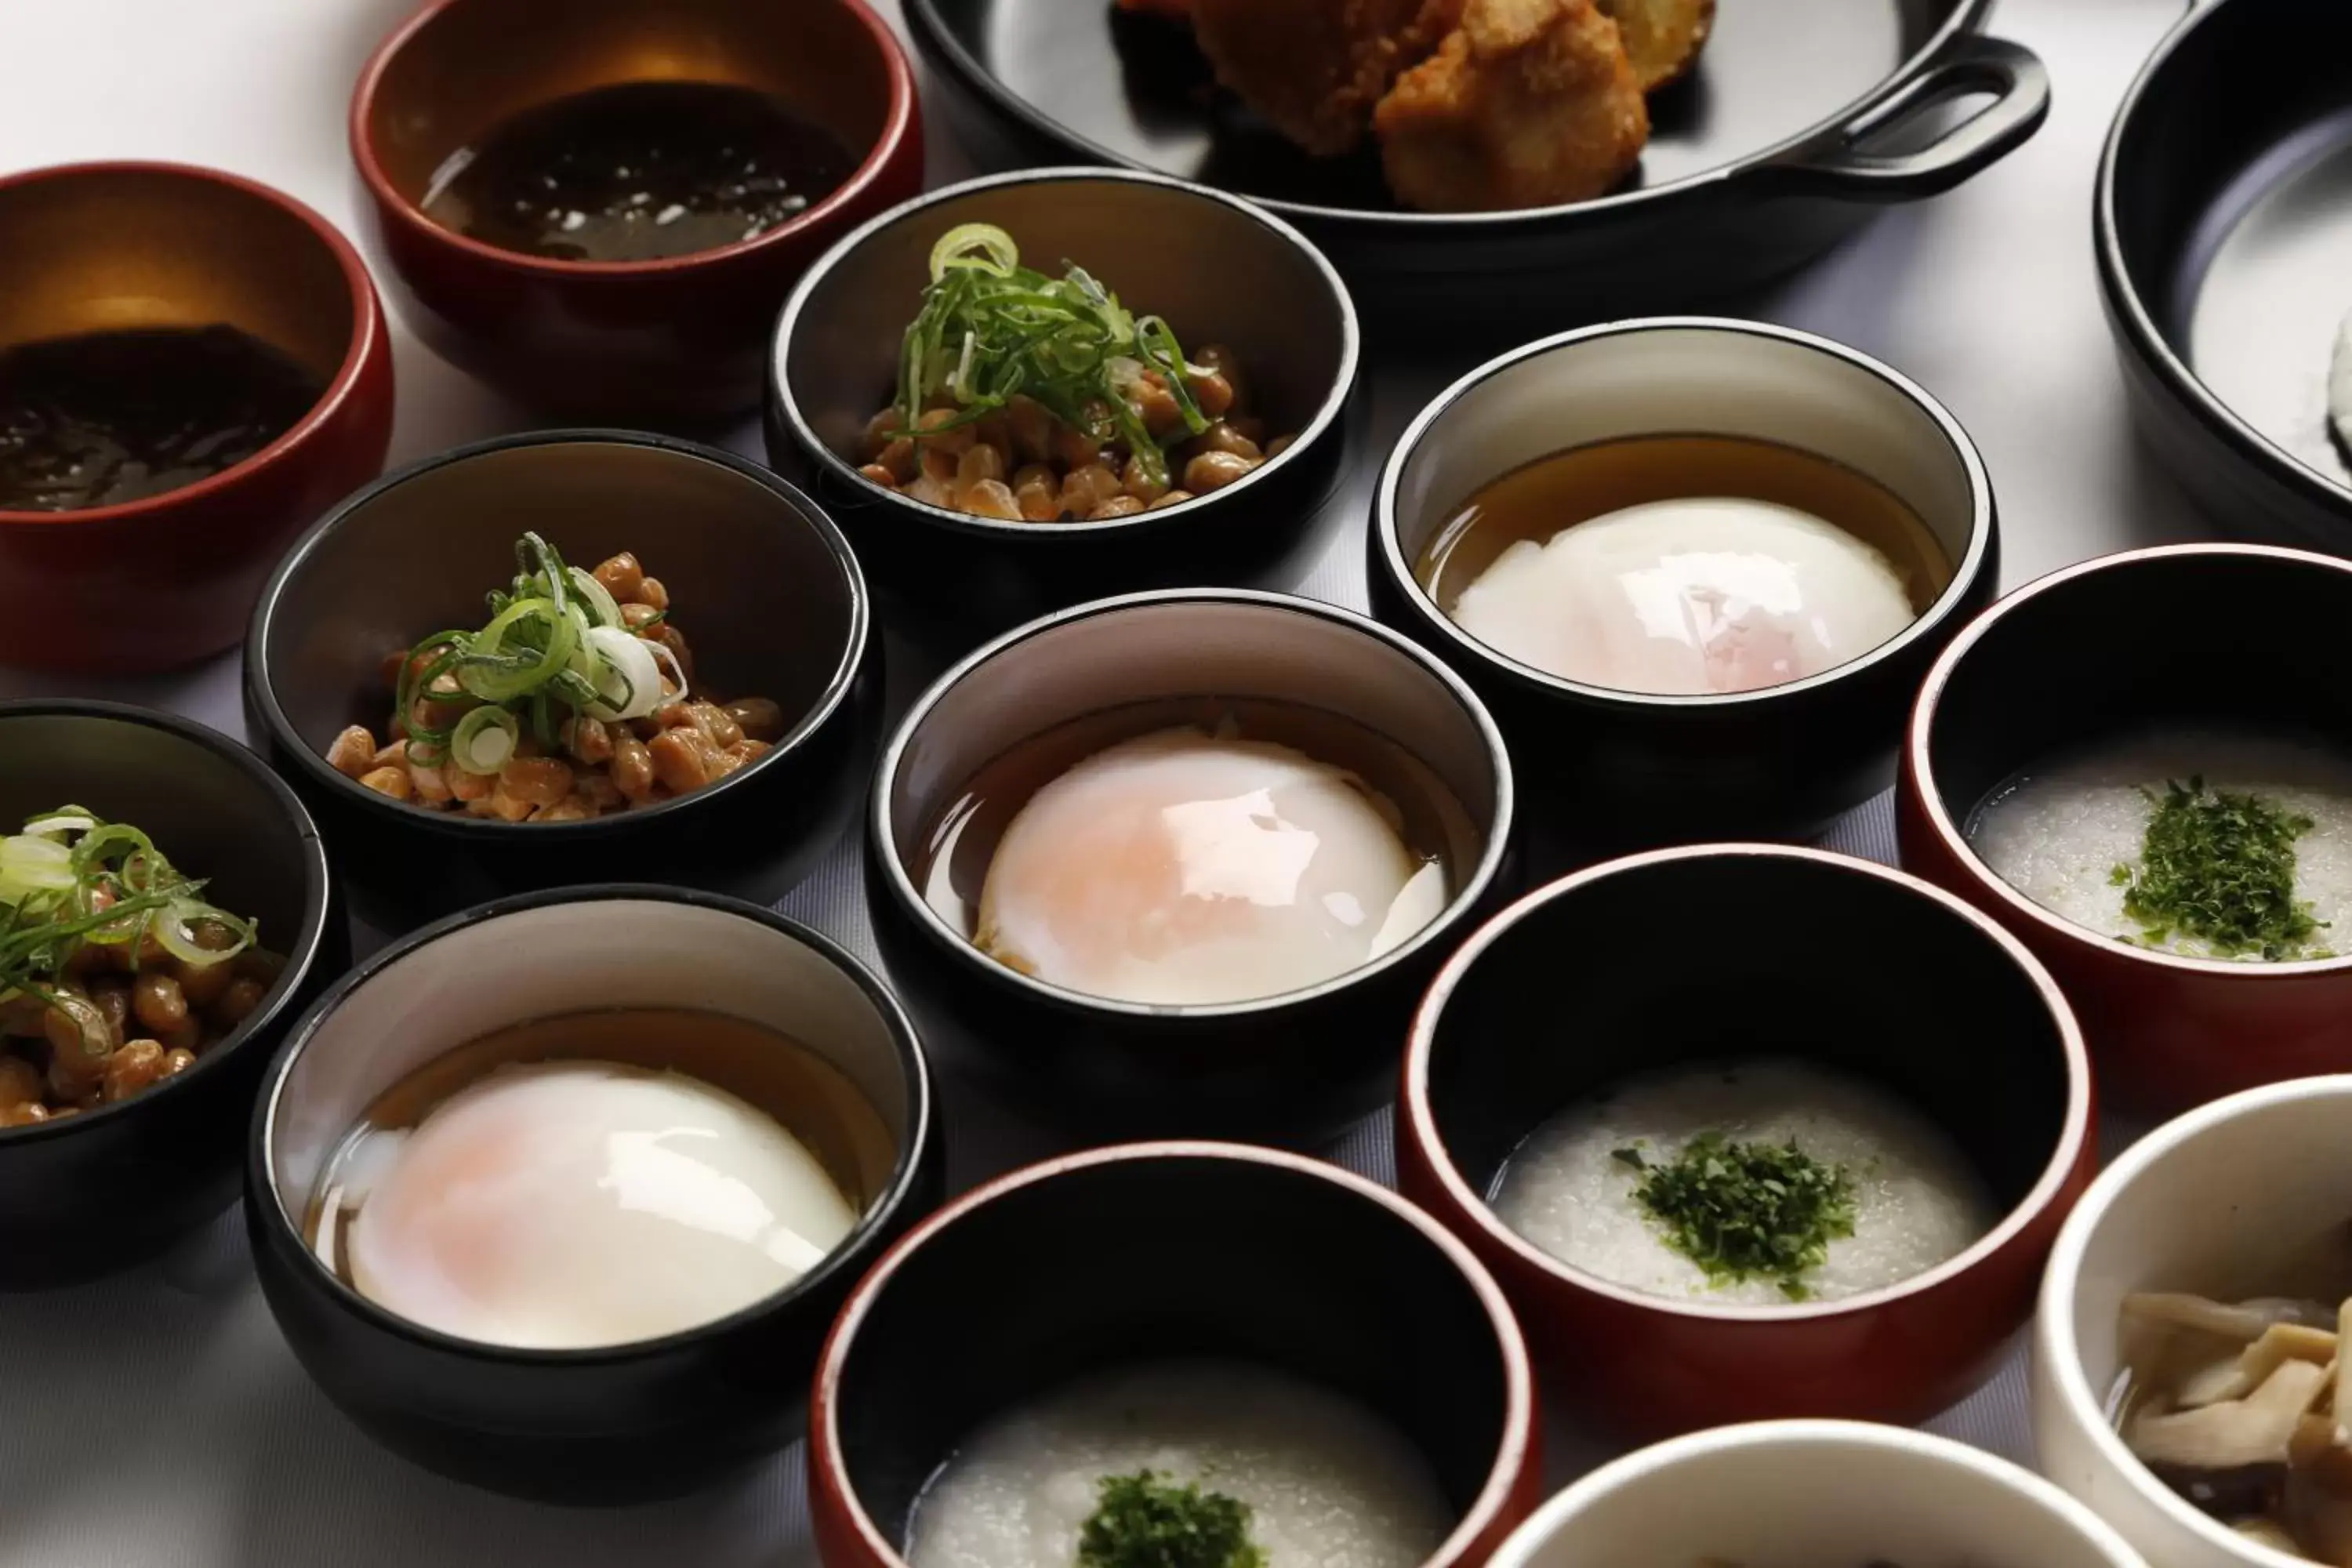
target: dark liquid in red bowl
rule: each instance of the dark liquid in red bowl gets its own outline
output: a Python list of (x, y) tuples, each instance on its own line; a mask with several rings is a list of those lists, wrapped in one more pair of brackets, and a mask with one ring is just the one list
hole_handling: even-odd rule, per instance
[(37, 341), (0, 351), (0, 510), (62, 511), (129, 503), (192, 485), (252, 458), (296, 425), (322, 395), (325, 384), (289, 356), (234, 327), (125, 329)]
[(769, 94), (729, 84), (650, 80), (604, 87), (535, 107), (492, 129), (478, 145), (457, 152), (438, 170), (423, 204), (425, 213), (447, 228), (502, 249), (562, 260), (625, 263), (679, 257), (743, 242), (795, 217), (846, 181), (860, 159), (837, 139)]

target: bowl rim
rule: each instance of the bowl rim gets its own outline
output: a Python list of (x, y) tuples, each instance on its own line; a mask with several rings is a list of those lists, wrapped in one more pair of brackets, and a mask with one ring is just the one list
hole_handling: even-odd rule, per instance
[(1489, 1568), (1528, 1568), (1544, 1547), (1604, 1497), (1659, 1472), (1717, 1455), (1769, 1447), (1799, 1447), (1831, 1450), (1874, 1449), (1903, 1454), (1934, 1466), (1966, 1470), (1992, 1482), (2021, 1502), (2055, 1519), (2091, 1543), (2116, 1568), (2145, 1568), (2141, 1558), (2109, 1523), (2049, 1480), (2019, 1464), (1971, 1445), (1914, 1428), (1849, 1420), (1806, 1418), (1752, 1422), (1702, 1430), (1636, 1449), (1591, 1470), (1548, 1500), (1496, 1550)]
[[(946, 670), (914, 700), (880, 750), (866, 818), (869, 866), (879, 865), (881, 887), (950, 959), (1049, 1006), (1128, 1019), (1244, 1017), (1305, 1006), (1388, 973), (1443, 941), (1485, 900), (1501, 874), (1514, 834), (1515, 785), (1508, 751), (1490, 712), (1466, 682), (1427, 651), (1389, 627), (1339, 606), (1303, 597), (1247, 589), (1182, 588), (1145, 591), (1097, 600), (1042, 616), (980, 646)], [(929, 905), (898, 852), (891, 826), (890, 794), (913, 736), (943, 700), (981, 666), (1022, 643), (1081, 621), (1174, 605), (1227, 605), (1307, 616), (1366, 636), (1410, 659), (1443, 686), (1482, 738), (1495, 778), (1495, 809), (1479, 858), (1437, 917), (1388, 952), (1307, 987), (1217, 1004), (1150, 1004), (1097, 996), (1019, 973), (983, 953), (967, 934), (955, 931)], [(997, 754), (1030, 736), (1008, 737)]]
[(896, 36), (864, 0), (825, 0), (857, 22), (883, 66), (887, 89), (882, 124), (862, 159), (838, 186), (793, 217), (745, 240), (672, 257), (625, 262), (572, 261), (500, 248), (441, 226), (398, 191), (382, 167), (370, 122), (385, 77), (397, 56), (447, 10), (481, 0), (430, 0), (384, 37), (369, 57), (355, 82), (347, 116), (347, 135), (352, 159), (375, 207), (414, 241), (459, 252), (481, 263), (538, 279), (557, 281), (624, 280), (677, 276), (787, 247), (812, 231), (828, 226), (872, 188), (918, 126), (919, 100), (911, 63)]
[[(1276, 213), (1222, 191), (1156, 173), (1123, 167), (1059, 166), (982, 175), (922, 193), (871, 218), (839, 240), (803, 275), (787, 299), (772, 334), (767, 366), (769, 408), (823, 478), (850, 489), (865, 505), (899, 510), (929, 525), (985, 540), (1030, 540), (1152, 531), (1175, 526), (1229, 498), (1244, 495), (1322, 442), (1327, 433), (1340, 423), (1362, 380), (1362, 328), (1351, 294), (1335, 267), (1315, 244)], [(1289, 247), (1316, 270), (1339, 316), (1342, 331), (1339, 373), (1289, 447), (1227, 486), (1175, 506), (1111, 520), (1044, 524), (988, 519), (925, 503), (877, 485), (820, 439), (804, 416), (785, 367), (814, 290), (882, 231), (946, 202), (1005, 186), (1111, 183), (1163, 189), (1171, 195), (1223, 206)]]
[(2168, 28), (2136, 73), (2111, 122), (2096, 171), (2094, 205), (2094, 247), (2103, 291), (2120, 336), (2180, 407), (2247, 462), (2306, 501), (2352, 519), (2352, 487), (2326, 474), (2256, 428), (2206, 386), (2157, 321), (2132, 278), (2132, 261), (2122, 238), (2118, 194), (2119, 174), (2126, 141), (2137, 133), (2145, 118), (2173, 108), (2158, 85), (2175, 59), (2198, 43), (2200, 32), (2225, 7), (2199, 2)]
[[(655, 1360), (719, 1339), (794, 1307), (862, 1262), (886, 1230), (898, 1222), (930, 1163), (939, 1112), (929, 1059), (911, 1019), (878, 976), (844, 945), (807, 924), (747, 900), (667, 884), (606, 882), (515, 895), (472, 906), (394, 941), (334, 980), (290, 1029), (264, 1081), (247, 1137), (248, 1216), (302, 1258), (297, 1267), (339, 1307), (370, 1326), (430, 1351), (479, 1362), (541, 1367), (606, 1366)], [(886, 1026), (906, 1079), (908, 1115), (889, 1179), (867, 1205), (855, 1227), (814, 1267), (785, 1286), (727, 1314), (667, 1334), (612, 1344), (564, 1349), (511, 1347), (462, 1337), (416, 1323), (366, 1298), (322, 1266), (280, 1197), (273, 1150), (275, 1127), (287, 1080), (322, 1027), (350, 998), (397, 961), (441, 939), (510, 917), (560, 905), (608, 901), (662, 903), (711, 911), (751, 922), (806, 948), (859, 988)]]
[[(382, 476), (338, 502), (294, 542), (272, 571), (255, 604), (243, 647), (244, 686), (275, 750), (299, 759), (294, 764), (313, 782), (385, 822), (459, 837), (485, 836), (484, 842), (501, 842), (520, 832), (527, 842), (585, 841), (628, 834), (643, 824), (661, 822), (729, 793), (804, 748), (848, 704), (875, 635), (870, 591), (851, 547), (818, 503), (770, 470), (714, 447), (656, 433), (604, 427), (569, 427), (505, 435), (443, 450)], [(840, 572), (848, 611), (848, 633), (835, 670), (818, 697), (768, 752), (718, 781), (652, 806), (578, 821), (511, 823), (454, 813), (420, 810), (364, 787), (330, 765), (305, 743), (281, 706), (267, 652), (271, 626), (289, 580), (345, 521), (395, 488), (446, 467), (528, 447), (595, 445), (632, 447), (716, 464), (763, 488), (825, 545)]]
[(1505, 1407), (1497, 1450), (1489, 1464), (1485, 1485), (1445, 1541), (1424, 1559), (1424, 1568), (1447, 1568), (1465, 1562), (1472, 1543), (1504, 1514), (1521, 1475), (1538, 1461), (1541, 1443), (1532, 1364), (1523, 1334), (1503, 1291), (1475, 1255), (1434, 1217), (1386, 1186), (1318, 1158), (1255, 1145), (1208, 1140), (1180, 1139), (1134, 1142), (1060, 1154), (1003, 1173), (956, 1196), (925, 1217), (888, 1249), (856, 1285), (828, 1331), (811, 1386), (809, 1465), (812, 1495), (834, 1494), (872, 1561), (887, 1568), (907, 1568), (901, 1551), (884, 1538), (860, 1499), (841, 1448), (838, 1426), (839, 1384), (866, 1318), (898, 1272), (931, 1239), (979, 1209), (1028, 1188), (1107, 1168), (1149, 1163), (1219, 1162), (1314, 1179), (1385, 1210), (1437, 1251), (1479, 1300), (1496, 1341), (1505, 1376)]
[(2139, 1499), (2174, 1526), (2198, 1537), (2206, 1549), (2256, 1568), (2303, 1568), (2305, 1559), (2273, 1551), (2230, 1530), (2156, 1479), (2129, 1448), (2105, 1414), (2105, 1398), (2090, 1387), (2073, 1321), (2084, 1256), (2116, 1201), (2151, 1169), (2226, 1123), (2299, 1100), (2352, 1100), (2352, 1075), (2337, 1074), (2282, 1081), (2248, 1089), (2207, 1103), (2159, 1125), (2126, 1149), (2088, 1187), (2057, 1237), (2039, 1289), (2032, 1334), (2034, 1352), (2058, 1397), (2057, 1407), (2071, 1425), (2087, 1436), (2095, 1452)]
[(1969, 879), (1971, 891), (1998, 904), (2001, 920), (2075, 950), (2218, 982), (2246, 984), (2352, 973), (2352, 948), (2335, 958), (2264, 962), (2202, 958), (2140, 946), (2081, 927), (2043, 908), (2013, 888), (1978, 856), (1936, 782), (1930, 752), (1942, 697), (1962, 661), (2014, 611), (2094, 575), (2186, 557), (2251, 558), (2320, 568), (2352, 577), (2352, 562), (2282, 546), (2205, 542), (2133, 549), (2092, 558), (2049, 573), (1995, 602), (1958, 632), (1939, 655), (1918, 689), (1904, 733), (1903, 773), (1914, 783), (1921, 815), (1947, 856)]
[[(1605, 214), (1616, 218), (1667, 201), (1715, 193), (1736, 177), (1794, 158), (1897, 92), (1959, 38), (1982, 29), (1993, 10), (1993, 0), (1955, 0), (1948, 14), (1922, 44), (1860, 95), (1772, 144), (1655, 186), (1620, 190), (1581, 202), (1534, 208), (1471, 213), (1435, 213), (1326, 205), (1272, 196), (1244, 196), (1280, 216), (1378, 235), (1400, 231), (1440, 238), (1457, 234), (1483, 239), (1497, 229), (1556, 226), (1559, 221)], [(936, 65), (1029, 134), (1067, 152), (1089, 155), (1116, 169), (1141, 170), (1137, 160), (1097, 143), (1031, 104), (980, 63), (940, 14), (936, 0), (904, 0), (910, 30)]]
[(15, 718), (89, 718), (159, 730), (213, 753), (262, 789), (296, 835), (302, 868), (301, 917), (284, 967), (252, 1014), (199, 1057), (190, 1068), (125, 1100), (99, 1106), (67, 1119), (0, 1129), (0, 1151), (19, 1143), (70, 1138), (91, 1128), (107, 1125), (164, 1100), (286, 1019), (293, 1003), (313, 984), (332, 920), (341, 921), (325, 841), (298, 795), (251, 751), (226, 734), (178, 715), (115, 701), (42, 698), (0, 701), (0, 729)]
[(224, 170), (170, 161), (102, 160), (45, 166), (0, 176), (0, 196), (16, 188), (55, 181), (139, 175), (176, 179), (226, 189), (278, 209), (301, 224), (341, 269), (348, 292), (352, 323), (341, 362), (301, 417), (253, 456), (205, 478), (140, 500), (106, 506), (48, 511), (0, 510), (0, 527), (55, 527), (151, 521), (180, 506), (201, 501), (286, 465), (298, 447), (307, 446), (352, 402), (370, 362), (388, 352), (389, 341), (383, 308), (367, 268), (351, 241), (310, 205), (272, 186)]
[[(1568, 1287), (1623, 1306), (1669, 1317), (1735, 1324), (1780, 1324), (1857, 1317), (1931, 1290), (1981, 1266), (2047, 1215), (2092, 1145), (2093, 1078), (2080, 1024), (2053, 978), (2021, 941), (1989, 915), (1948, 891), (1892, 867), (1826, 850), (1787, 845), (1738, 842), (1685, 846), (1632, 855), (1587, 868), (1526, 894), (1471, 933), (1433, 981), (1409, 1027), (1396, 1134), (1416, 1145), (1449, 1205), (1475, 1227), (1481, 1240), (1542, 1275), (1549, 1287)], [(1774, 1305), (1740, 1305), (1654, 1294), (1606, 1279), (1546, 1252), (1506, 1225), (1465, 1177), (1439, 1125), (1431, 1099), (1430, 1074), (1438, 1026), (1445, 1007), (1486, 952), (1520, 923), (1554, 902), (1573, 897), (1597, 882), (1685, 862), (1729, 859), (1795, 861), (1877, 881), (1896, 892), (1933, 902), (1993, 943), (2037, 992), (2055, 1027), (2066, 1079), (2065, 1107), (2057, 1140), (2034, 1184), (1968, 1247), (1934, 1267), (1879, 1289), (1837, 1299)]]
[[(1450, 654), (1457, 654), (1528, 690), (1627, 710), (1713, 710), (1751, 707), (1803, 697), (1901, 657), (1954, 621), (1992, 563), (1998, 524), (1997, 500), (1981, 454), (1955, 416), (1920, 384), (1872, 355), (1818, 334), (1762, 321), (1704, 316), (1657, 316), (1601, 323), (1547, 336), (1491, 359), (1456, 380), (1414, 416), (1382, 466), (1375, 489), (1371, 531), (1376, 565), (1426, 631), (1444, 639)], [(1926, 416), (1941, 434), (1966, 478), (1971, 509), (1968, 547), (1952, 563), (1952, 575), (1932, 603), (1891, 638), (1810, 677), (1743, 691), (1711, 693), (1649, 693), (1568, 679), (1509, 657), (1467, 633), (1437, 602), (1403, 556), (1399, 537), (1399, 494), (1405, 468), (1461, 402), (1486, 383), (1528, 363), (1607, 339), (1660, 332), (1697, 332), (1764, 339), (1821, 354), (1869, 375)]]

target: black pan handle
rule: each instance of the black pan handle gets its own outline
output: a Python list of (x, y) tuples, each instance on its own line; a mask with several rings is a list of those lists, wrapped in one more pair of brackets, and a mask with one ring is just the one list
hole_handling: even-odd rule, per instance
[[(1892, 93), (1778, 164), (1776, 171), (1788, 187), (1801, 194), (1866, 202), (1902, 202), (1939, 195), (1969, 180), (2021, 146), (2040, 128), (2051, 106), (2049, 74), (2037, 56), (2022, 47), (1997, 38), (1969, 34)], [(1869, 142), (1954, 98), (1990, 92), (1993, 101), (1924, 149), (1898, 154), (1875, 154), (1866, 151)]]

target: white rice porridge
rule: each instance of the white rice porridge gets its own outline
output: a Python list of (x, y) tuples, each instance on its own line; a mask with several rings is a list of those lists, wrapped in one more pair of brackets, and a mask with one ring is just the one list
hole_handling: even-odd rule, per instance
[[(2113, 880), (2116, 866), (2139, 862), (2147, 827), (2168, 783), (2200, 777), (2210, 792), (2252, 795), (2281, 810), (2309, 817), (2315, 826), (2295, 841), (2295, 894), (2324, 926), (2311, 940), (2314, 949), (2352, 950), (2352, 761), (2315, 746), (2225, 734), (2188, 732), (2151, 738), (2059, 763), (2012, 785), (1986, 804), (1967, 828), (1971, 847), (1992, 871), (2027, 898), (2069, 921), (2103, 935), (2139, 942), (2143, 926), (2124, 913), (2125, 888)], [(2165, 946), (2186, 956), (2214, 957), (2201, 942), (2176, 934)], [(2261, 963), (2258, 952), (2231, 956)]]
[(1884, 1090), (1791, 1059), (1696, 1066), (1629, 1079), (1595, 1099), (1573, 1104), (1532, 1132), (1507, 1163), (1492, 1205), (1505, 1224), (1540, 1249), (1580, 1270), (1642, 1292), (1737, 1305), (1791, 1307), (1790, 1298), (1771, 1277), (1713, 1285), (1702, 1267), (1671, 1247), (1635, 1195), (1643, 1175), (1615, 1156), (1615, 1150), (1636, 1148), (1653, 1166), (1670, 1162), (1695, 1138), (1714, 1131), (1731, 1142), (1795, 1143), (1816, 1161), (1845, 1167), (1855, 1199), (1854, 1235), (1830, 1240), (1824, 1263), (1801, 1277), (1810, 1300), (1835, 1300), (1895, 1285), (1957, 1256), (1989, 1230), (1998, 1215), (1981, 1178), (1950, 1138), (1918, 1112)]
[(1177, 1483), (1192, 1482), (1250, 1505), (1252, 1539), (1264, 1550), (1268, 1568), (1417, 1568), (1451, 1533), (1455, 1517), (1424, 1458), (1382, 1418), (1354, 1401), (1287, 1373), (1244, 1363), (1199, 1360), (1155, 1363), (1080, 1381), (990, 1423), (968, 1439), (931, 1481), (913, 1510), (906, 1554), (913, 1568), (1072, 1568), (1081, 1528), (1097, 1506), (1100, 1480), (1148, 1469)]

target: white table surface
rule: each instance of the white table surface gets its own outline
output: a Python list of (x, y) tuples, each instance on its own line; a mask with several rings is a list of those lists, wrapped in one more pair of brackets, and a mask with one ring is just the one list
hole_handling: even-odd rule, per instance
[[(231, 1215), (155, 1267), (82, 1289), (0, 1300), (0, 1568), (257, 1568), (812, 1563), (797, 1447), (742, 1483), (665, 1506), (581, 1513), (511, 1502), (437, 1479), (379, 1451), (325, 1403), (289, 1353), (255, 1286), (241, 1232)], [(2182, 9), (2180, 0), (2006, 0), (1991, 29), (2037, 50), (2056, 83), (2052, 120), (2026, 148), (1950, 196), (1886, 215), (1843, 249), (1759, 303), (1756, 313), (1851, 342), (1908, 373), (1946, 402), (1982, 447), (2001, 502), (2005, 588), (2095, 553), (2210, 533), (2134, 442), (2099, 302), (2091, 251), (2090, 198), (2107, 121), (2139, 61)], [(281, 186), (351, 229), (358, 195), (342, 133), (350, 83), (373, 44), (414, 0), (0, 0), (0, 172), (98, 157), (163, 157), (222, 166)], [(400, 390), (392, 464), (534, 422), (425, 351), (394, 315), (393, 340)], [(169, 707), (240, 734), (235, 654), (165, 677), (96, 683), (0, 671), (0, 696), (100, 695)], [(1932, 1425), (1938, 1430), (2027, 1459), (2022, 1368), (2015, 1357), (1994, 1383)], [(1042, 1149), (1036, 1137), (951, 1093), (950, 1177), (961, 1185)], [(782, 906), (872, 956), (853, 847), (845, 846)], [(1464, 364), (1377, 369), (1374, 453)], [(1300, 589), (1361, 608), (1359, 536), (1346, 531)], [(1891, 858), (1889, 821), (1883, 801), (1840, 826), (1831, 843)], [(1390, 1162), (1384, 1115), (1331, 1152), (1345, 1163), (1386, 1177)], [(929, 164), (934, 184), (967, 171), (935, 110)], [(1570, 1431), (1554, 1433), (1559, 1468), (1571, 1470), (1599, 1452)], [(757, 457), (757, 430), (747, 422), (731, 444)]]

